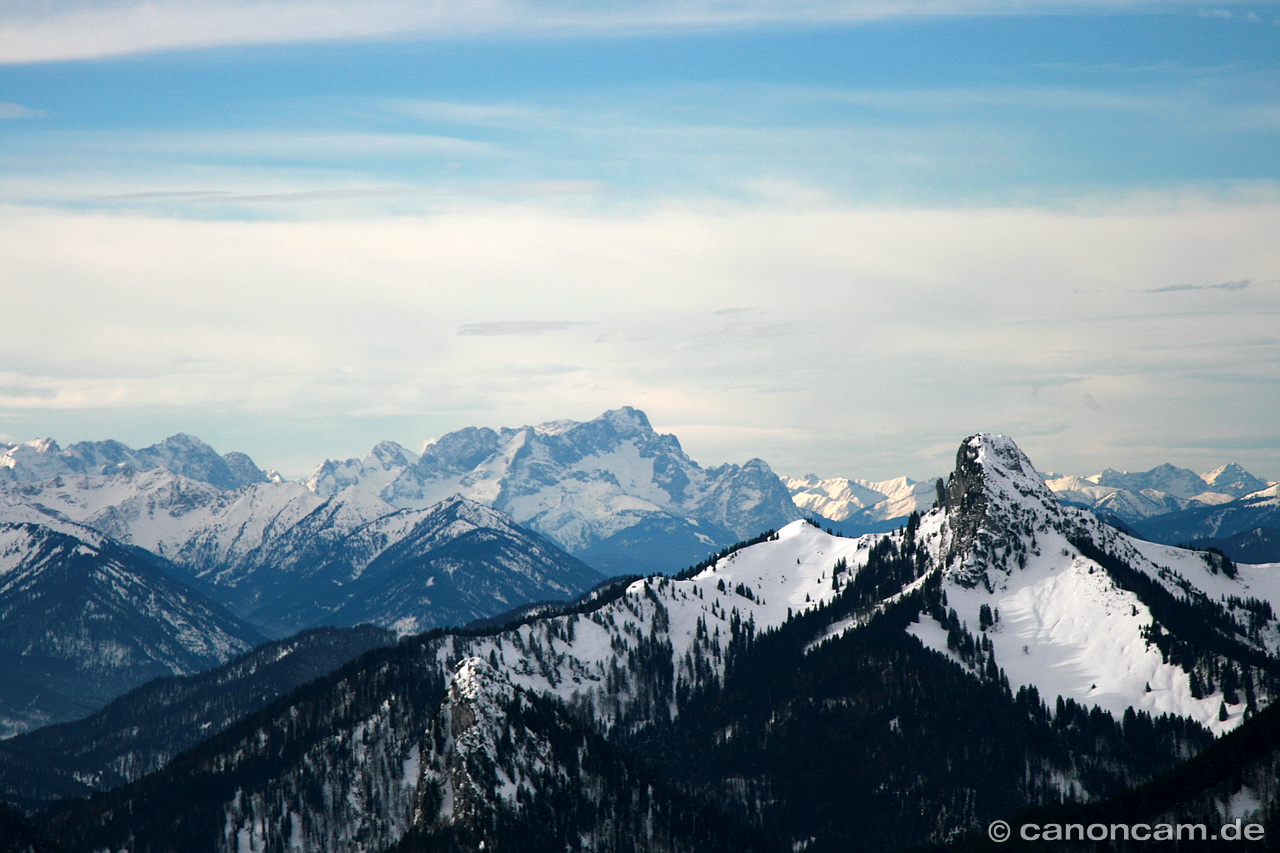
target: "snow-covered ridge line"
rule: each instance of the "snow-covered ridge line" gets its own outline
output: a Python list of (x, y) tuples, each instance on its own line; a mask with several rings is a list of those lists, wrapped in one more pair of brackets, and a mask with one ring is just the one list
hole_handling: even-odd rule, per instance
[[(1201, 474), (1166, 463), (1147, 471), (1133, 472), (1110, 470), (1087, 476), (1046, 474), (1042, 477), (1061, 501), (1094, 509), (1129, 523), (1194, 507), (1221, 505), (1246, 498), (1264, 497), (1274, 492), (1278, 484), (1260, 479), (1233, 462)], [(799, 508), (834, 521), (855, 521), (864, 524), (905, 517), (912, 511), (925, 511), (933, 498), (933, 479), (918, 483), (905, 477), (882, 481), (838, 477), (824, 478), (811, 473), (802, 477), (779, 477)]]
[[(909, 630), (919, 641), (983, 676), (986, 670), (956, 656), (951, 633), (967, 634), (1006, 676), (1012, 688), (1035, 686), (1047, 701), (1059, 696), (1121, 716), (1129, 709), (1187, 717), (1217, 732), (1228, 731), (1270, 694), (1257, 667), (1204, 652), (1195, 665), (1170, 660), (1161, 638), (1181, 630), (1160, 620), (1192, 618), (1199, 608), (1241, 626), (1234, 649), (1275, 660), (1280, 646), (1280, 625), (1242, 603), (1251, 598), (1280, 610), (1280, 574), (1275, 567), (1241, 567), (1232, 575), (1204, 554), (1133, 541), (1081, 509), (1060, 504), (1012, 439), (983, 435), (965, 441), (941, 505), (912, 522), (911, 529), (850, 539), (829, 534), (804, 521), (786, 525), (772, 539), (737, 550), (688, 578), (649, 577), (636, 580), (599, 607), (536, 618), (482, 637), (448, 637), (431, 646), (434, 665), (445, 669), (464, 656), (480, 656), (508, 674), (515, 686), (555, 696), (608, 729), (656, 714), (676, 714), (678, 692), (723, 676), (729, 643), (745, 634), (757, 635), (828, 603), (865, 571), (874, 550), (887, 543), (900, 554), (909, 538), (923, 563), (865, 615), (843, 618), (815, 632), (813, 644), (857, 628), (875, 611), (933, 585), (954, 630), (938, 620), (936, 608), (925, 606)], [(1255, 682), (1251, 700), (1239, 686), (1204, 682), (1206, 672), (1228, 672)], [(671, 680), (658, 690), (642, 673), (656, 659), (669, 659)], [(1144, 580), (1136, 592), (1124, 571)]]
[(608, 573), (667, 569), (696, 560), (709, 551), (802, 516), (785, 489), (763, 460), (704, 468), (686, 455), (675, 436), (656, 433), (644, 413), (626, 406), (585, 422), (563, 421), (516, 428), (469, 428), (450, 433), (426, 445), (420, 455), (385, 441), (363, 459), (329, 460), (316, 469), (305, 483), (319, 495), (328, 495), (355, 484), (399, 508), (417, 508), (455, 493), (494, 507)]

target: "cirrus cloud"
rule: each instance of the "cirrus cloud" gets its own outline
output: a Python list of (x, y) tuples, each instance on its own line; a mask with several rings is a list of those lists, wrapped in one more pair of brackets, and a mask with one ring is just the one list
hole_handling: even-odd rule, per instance
[(908, 17), (931, 17), (1196, 8), (1195, 0), (957, 0), (804, 0), (707, 0), (621, 4), (588, 3), (583, 0), (495, 0), (460, 4), (443, 0), (384, 0), (377, 2), (342, 0), (170, 0), (164, 4), (139, 0), (54, 0), (37, 4), (9, 4), (0, 14), (0, 64), (90, 59), (179, 49), (342, 40), (405, 38), (437, 39), (497, 35), (585, 35), (863, 22)]

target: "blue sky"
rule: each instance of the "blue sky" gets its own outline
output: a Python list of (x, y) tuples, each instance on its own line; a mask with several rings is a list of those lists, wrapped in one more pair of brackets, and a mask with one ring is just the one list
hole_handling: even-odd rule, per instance
[(0, 218), (0, 437), (117, 438), (141, 445), (182, 429), (292, 474), (391, 437), (410, 446), (461, 425), (515, 425), (638, 405), (705, 464), (761, 456), (786, 473), (925, 477), (946, 469), (959, 439), (976, 429), (1011, 433), (1041, 467), (1080, 473), (1174, 462), (1203, 470), (1234, 458), (1264, 477), (1280, 478), (1280, 56), (1280, 4), (931, 2), (588, 4), (287, 1), (146, 4), (57, 1), (0, 11)]

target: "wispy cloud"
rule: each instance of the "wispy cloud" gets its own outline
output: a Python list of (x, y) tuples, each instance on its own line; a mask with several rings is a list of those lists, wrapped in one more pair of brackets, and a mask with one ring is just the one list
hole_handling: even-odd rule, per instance
[(525, 335), (543, 335), (589, 324), (577, 321), (499, 321), (491, 322), (472, 323), (462, 326), (456, 333), (462, 336), (502, 336)]
[(1161, 293), (1185, 291), (1240, 291), (1250, 287), (1251, 281), (1247, 279), (1210, 284), (1182, 284), (1165, 286), (1146, 291), (1150, 293)]
[(601, 182), (581, 180), (548, 180), (447, 186), (398, 187), (362, 187), (263, 193), (240, 193), (217, 190), (155, 191), (113, 194), (102, 196), (103, 201), (155, 201), (178, 200), (229, 204), (252, 203), (338, 201), (407, 197), (440, 196), (551, 196), (597, 194), (607, 192), (609, 187)]
[(452, 156), (494, 156), (504, 153), (501, 147), (485, 141), (428, 133), (328, 132), (314, 132), (303, 130), (206, 130), (199, 131), (159, 132), (143, 134), (133, 131), (95, 133), (91, 141), (98, 147), (134, 151), (141, 149), (152, 153), (167, 154), (178, 153), (266, 158), (270, 157), (320, 161), (339, 156), (364, 155), (400, 156), (445, 155)]
[(16, 103), (6, 102), (0, 102), (0, 120), (6, 120), (36, 118), (41, 118), (45, 117), (45, 112), (29, 108)]
[(374, 108), (394, 114), (426, 120), (477, 126), (493, 126), (502, 127), (540, 125), (559, 126), (565, 122), (567, 116), (563, 110), (542, 108), (527, 103), (472, 103), (431, 99), (417, 99), (395, 98), (391, 99), (379, 99), (370, 104)]
[(1208, 65), (1204, 64), (1193, 64), (1180, 60), (1165, 60), (1154, 63), (1128, 64), (1117, 62), (1053, 62), (1033, 63), (1032, 67), (1040, 69), (1073, 73), (1141, 75), (1209, 75), (1241, 70), (1246, 64), (1239, 60)]
[(1209, 9), (1201, 9), (1198, 14), (1203, 17), (1242, 22), (1247, 23), (1261, 23), (1280, 24), (1280, 19), (1271, 14), (1265, 15), (1261, 14), (1255, 9), (1239, 11), (1223, 7)]
[[(413, 37), (433, 39), (499, 34), (582, 35), (859, 22), (908, 17), (1017, 14), (1130, 9), (1136, 5), (1125, 0), (955, 0), (716, 0), (615, 4), (590, 3), (585, 0), (495, 0), (461, 4), (444, 0), (384, 0), (378, 3), (353, 3), (346, 0), (172, 0), (163, 4), (138, 0), (56, 0), (37, 4), (8, 3), (0, 15), (0, 64), (84, 59), (178, 49), (314, 41)], [(1167, 0), (1154, 6), (1166, 8), (1194, 7), (1194, 0)]]

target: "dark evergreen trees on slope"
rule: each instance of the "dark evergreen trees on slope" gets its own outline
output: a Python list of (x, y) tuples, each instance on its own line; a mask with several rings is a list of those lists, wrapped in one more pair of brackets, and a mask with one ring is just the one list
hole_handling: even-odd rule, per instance
[(168, 760), (293, 689), (331, 671), (368, 650), (395, 643), (394, 634), (371, 626), (343, 629), (315, 629), (284, 640), (267, 643), (222, 666), (196, 675), (157, 679), (130, 692), (82, 720), (53, 725), (0, 742), (0, 799), (30, 811), (63, 797), (82, 796), (129, 782), (164, 765)]
[(400, 646), (373, 650), (335, 672), (298, 689), (173, 760), (162, 769), (126, 786), (82, 800), (62, 803), (36, 817), (39, 826), (72, 851), (127, 848), (135, 853), (251, 849), (275, 853), (296, 850), (381, 850), (402, 837), (411, 822), (423, 736), (445, 693), (444, 675), (426, 665), (413, 647)]
[(598, 853), (715, 853), (719, 851), (782, 851), (780, 845), (749, 829), (650, 770), (599, 735), (552, 700), (516, 688), (484, 660), (475, 658), (462, 662), (441, 713), (433, 720), (414, 827), (393, 853), (459, 853), (484, 849), (493, 853), (558, 853), (577, 850)]
[[(1190, 758), (1148, 782), (1101, 801), (1084, 804), (1073, 803), (1021, 811), (1008, 817), (1014, 844), (994, 843), (983, 832), (935, 849), (957, 853), (1032, 849), (1056, 853), (1093, 853), (1139, 851), (1280, 850), (1280, 705), (1272, 705)], [(1263, 838), (1253, 843), (1200, 837), (1195, 829), (1185, 829), (1181, 836), (1158, 841), (1118, 838), (1096, 843), (1077, 839), (1017, 844), (1025, 824), (1062, 824), (1086, 828), (1091, 825), (1156, 826), (1164, 824), (1190, 826), (1203, 825), (1207, 833), (1218, 833), (1222, 826), (1238, 818), (1242, 824), (1261, 824)]]
[[(1013, 695), (1002, 678), (985, 676), (927, 649), (902, 629), (925, 602), (908, 598), (864, 626), (810, 646), (829, 620), (801, 618), (734, 649), (725, 684), (690, 696), (673, 724), (656, 723), (626, 742), (671, 778), (688, 779), (699, 794), (730, 805), (738, 818), (810, 851), (870, 851), (912, 846), (948, 836), (1008, 814), (1030, 803), (1109, 795), (1169, 767), (1211, 740), (1207, 732), (1181, 719), (1136, 716), (1128, 728), (1105, 713), (1062, 701), (1052, 712), (1031, 689)], [(848, 608), (857, 599), (851, 588), (842, 606)]]
[(54, 842), (24, 815), (0, 802), (0, 853), (68, 853)]
[(0, 681), (6, 686), (0, 698), (0, 734), (13, 734), (45, 723), (73, 719), (95, 710), (114, 697), (158, 676), (197, 672), (219, 664), (263, 641), (262, 635), (205, 596), (167, 575), (160, 558), (139, 552), (89, 530), (67, 525), (69, 530), (84, 530), (79, 536), (40, 524), (0, 524), (0, 565), (5, 581), (0, 590)]

